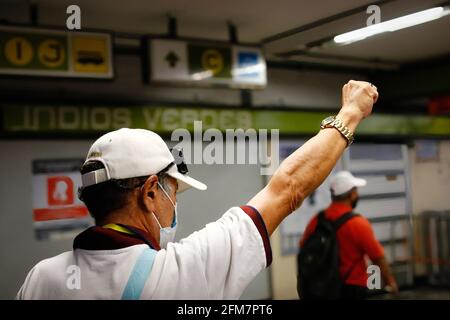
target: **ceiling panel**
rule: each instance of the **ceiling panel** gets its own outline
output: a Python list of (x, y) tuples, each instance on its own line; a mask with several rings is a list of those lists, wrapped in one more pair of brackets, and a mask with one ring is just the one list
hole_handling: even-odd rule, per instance
[[(237, 26), (239, 39), (244, 42), (259, 42), (271, 36), (330, 17), (359, 7), (363, 8), (374, 1), (366, 0), (317, 0), (313, 1), (301, 0), (226, 0), (164, 0), (155, 1), (137, 0), (76, 0), (82, 11), (82, 27), (112, 30), (120, 33), (153, 34), (165, 33), (167, 29), (167, 15), (170, 14), (178, 18), (178, 34), (182, 36), (227, 40), (228, 36), (226, 21), (231, 21)], [(387, 62), (404, 63), (450, 54), (450, 15), (439, 20), (389, 34), (385, 34), (353, 44), (339, 47), (314, 48), (310, 51), (317, 54), (332, 55), (358, 59), (379, 59)], [(273, 59), (280, 53), (301, 49), (307, 44), (364, 26), (368, 16), (364, 10), (358, 13), (319, 25), (282, 39), (263, 44), (268, 59)], [(75, 1), (69, 0), (32, 0), (37, 4), (39, 11), (39, 23), (47, 25), (57, 25), (64, 26), (67, 15), (64, 9)], [(434, 6), (442, 0), (390, 0), (381, 5), (382, 21)], [(29, 16), (26, 8), (31, 0), (0, 0), (0, 19), (5, 19), (11, 22), (27, 22)], [(320, 62), (320, 58), (296, 56), (282, 59), (303, 61), (310, 59)], [(332, 63), (323, 59), (323, 62)]]

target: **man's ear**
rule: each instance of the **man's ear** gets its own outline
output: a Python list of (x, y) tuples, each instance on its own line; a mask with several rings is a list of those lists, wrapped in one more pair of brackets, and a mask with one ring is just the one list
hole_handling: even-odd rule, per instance
[(155, 175), (151, 175), (145, 182), (142, 186), (141, 188), (139, 197), (141, 201), (140, 201), (144, 206), (147, 211), (155, 211), (155, 203), (156, 191), (158, 187), (157, 183), (159, 178)]

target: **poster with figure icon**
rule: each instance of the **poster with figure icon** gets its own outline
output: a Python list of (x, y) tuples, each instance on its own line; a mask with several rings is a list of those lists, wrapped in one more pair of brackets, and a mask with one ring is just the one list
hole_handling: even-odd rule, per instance
[(33, 180), (32, 187), (33, 219), (35, 235), (38, 240), (55, 239), (69, 239), (79, 232), (92, 224), (92, 220), (85, 205), (78, 198), (78, 189), (81, 184), (81, 178), (79, 170), (84, 161), (83, 159), (41, 159), (32, 161)]

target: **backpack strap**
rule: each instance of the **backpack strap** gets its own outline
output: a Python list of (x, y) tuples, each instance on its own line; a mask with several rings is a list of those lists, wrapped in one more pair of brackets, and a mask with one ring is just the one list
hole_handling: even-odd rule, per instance
[(130, 231), (137, 236), (148, 245), (141, 253), (136, 262), (130, 275), (121, 297), (122, 300), (139, 300), (142, 292), (144, 288), (146, 282), (150, 275), (157, 252), (151, 242), (142, 233), (139, 229), (133, 227), (120, 224), (119, 226), (125, 229)]
[(360, 215), (352, 212), (347, 212), (333, 222), (333, 225), (336, 231), (344, 224), (349, 220), (353, 218), (358, 216)]
[(319, 212), (318, 215), (318, 220), (326, 220), (325, 215), (325, 210), (323, 210)]
[(122, 295), (121, 300), (139, 300), (142, 292), (144, 288), (146, 282), (151, 272), (157, 251), (151, 248), (145, 247), (138, 258), (132, 271)]

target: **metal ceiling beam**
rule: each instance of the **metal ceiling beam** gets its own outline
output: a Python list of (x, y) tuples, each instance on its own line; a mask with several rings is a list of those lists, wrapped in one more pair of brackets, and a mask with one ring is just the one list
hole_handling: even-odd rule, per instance
[(346, 74), (353, 73), (364, 75), (370, 74), (374, 70), (370, 68), (349, 66), (341, 65), (311, 62), (292, 61), (267, 60), (267, 65), (269, 69), (283, 69), (299, 71), (309, 70), (326, 72), (331, 73), (342, 73)]
[(265, 44), (280, 40), (296, 34), (302, 32), (306, 31), (337, 20), (362, 12), (366, 11), (368, 5), (383, 5), (390, 2), (397, 1), (395, 0), (382, 0), (376, 1), (370, 4), (362, 6), (333, 15), (295, 28), (264, 38), (261, 41), (262, 44)]

